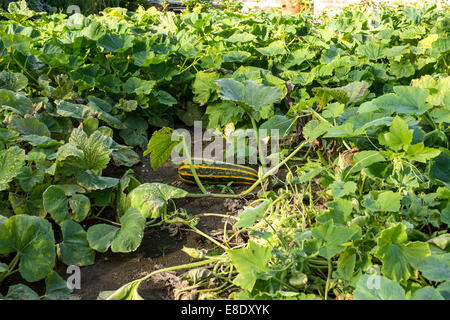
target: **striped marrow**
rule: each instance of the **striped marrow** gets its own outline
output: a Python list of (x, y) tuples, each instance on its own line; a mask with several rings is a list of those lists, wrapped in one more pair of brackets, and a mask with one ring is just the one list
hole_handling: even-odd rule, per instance
[[(258, 174), (256, 170), (245, 166), (207, 159), (196, 159), (192, 159), (194, 167), (199, 178), (202, 183), (215, 184), (226, 184), (230, 182), (241, 184), (252, 184), (258, 180)], [(179, 178), (184, 182), (194, 184), (196, 183), (188, 162), (185, 160), (179, 164), (178, 170)]]

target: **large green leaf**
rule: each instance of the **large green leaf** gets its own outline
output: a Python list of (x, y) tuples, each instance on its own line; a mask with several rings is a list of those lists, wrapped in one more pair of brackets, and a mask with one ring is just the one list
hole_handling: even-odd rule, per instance
[(377, 250), (375, 254), (383, 263), (381, 271), (387, 277), (395, 281), (407, 280), (412, 275), (413, 271), (411, 264), (420, 259), (430, 255), (430, 250), (427, 243), (419, 242), (408, 242), (405, 227), (402, 223), (400, 223), (390, 228), (386, 229), (380, 233), (377, 239)]
[(287, 58), (285, 65), (286, 68), (290, 68), (297, 65), (301, 65), (304, 62), (314, 57), (315, 54), (306, 48), (301, 48), (291, 52)]
[(225, 40), (232, 43), (242, 43), (254, 41), (257, 38), (252, 34), (250, 34), (246, 32), (236, 32), (228, 38)]
[(448, 165), (450, 161), (450, 151), (446, 149), (441, 149), (441, 153), (430, 161), (431, 162), (429, 174), (431, 179), (439, 181), (443, 183), (450, 188), (450, 172), (448, 169)]
[[(9, 286), (7, 295), (5, 297), (6, 300), (40, 300), (40, 296), (33, 290), (29, 287), (23, 284), (16, 284), (16, 285)], [(0, 297), (1, 299), (1, 294)]]
[(282, 100), (283, 94), (277, 87), (267, 86), (264, 85), (251, 80), (245, 80), (243, 83), (230, 78), (223, 79), (217, 80), (216, 83), (219, 87), (219, 94), (222, 100), (229, 100), (242, 103), (250, 107), (251, 112), (256, 119), (264, 118), (264, 119), (269, 117), (268, 109), (263, 107), (268, 107)]
[(194, 126), (195, 121), (201, 121), (202, 116), (204, 112), (202, 107), (196, 104), (191, 103), (187, 103), (186, 110), (180, 109), (178, 109), (176, 113), (179, 118), (188, 126), (190, 127)]
[(155, 84), (155, 81), (142, 80), (142, 79), (135, 77), (131, 77), (124, 83), (123, 87), (124, 91), (128, 93), (134, 93), (140, 95), (147, 95), (151, 93)]
[(450, 281), (450, 253), (444, 253), (446, 254), (426, 256), (420, 259), (414, 260), (412, 264), (417, 269), (422, 272), (422, 275), (428, 280), (441, 282), (442, 281)]
[(61, 141), (57, 141), (48, 137), (44, 136), (36, 135), (21, 135), (20, 139), (29, 143), (30, 145), (44, 149), (54, 149), (62, 145), (64, 143)]
[(84, 28), (81, 32), (82, 35), (87, 38), (95, 41), (99, 40), (105, 34), (105, 30), (101, 23), (95, 22), (97, 21), (92, 21), (89, 25)]
[(17, 215), (12, 217), (0, 224), (0, 254), (16, 253), (20, 254), (19, 272), (23, 278), (29, 282), (33, 282), (43, 279), (50, 273), (54, 266), (56, 256), (54, 235), (50, 223), (43, 218), (25, 215)]
[(354, 154), (353, 160), (354, 164), (350, 171), (351, 172), (356, 172), (361, 170), (364, 168), (368, 167), (373, 164), (376, 163), (385, 161), (385, 159), (381, 153), (377, 151), (371, 150), (369, 151), (364, 151), (358, 152), (355, 156)]
[(5, 34), (5, 32), (2, 36), (2, 41), (6, 49), (7, 48), (8, 48), (12, 51), (16, 51), (26, 56), (29, 53), (30, 49), (31, 42), (31, 38), (27, 36), (19, 34)]
[(14, 130), (19, 132), (24, 135), (33, 135), (50, 137), (50, 132), (46, 125), (38, 120), (37, 118), (21, 118), (14, 116), (12, 118), (10, 128)]
[(376, 198), (376, 203), (378, 207), (378, 211), (385, 212), (398, 212), (400, 208), (400, 203), (402, 199), (402, 198), (401, 194), (397, 193), (394, 192), (389, 190), (390, 191), (384, 191), (379, 193), (377, 199)]
[(346, 92), (340, 88), (336, 88), (318, 87), (317, 88), (313, 88), (313, 92), (315, 95), (315, 100), (317, 103), (320, 109), (323, 109), (328, 103), (330, 101), (334, 98), (337, 102), (345, 104), (345, 103), (349, 102), (349, 98)]
[(89, 246), (87, 239), (87, 234), (79, 224), (71, 220), (66, 220), (61, 223), (61, 229), (62, 233), (63, 241), (57, 245), (58, 256), (60, 256), (63, 262), (67, 265), (71, 265), (86, 266), (94, 264), (95, 257), (95, 253)]
[(325, 138), (356, 137), (361, 135), (365, 132), (364, 131), (361, 127), (355, 130), (352, 124), (348, 122), (344, 123), (344, 124), (332, 127), (328, 129), (326, 134), (324, 136)]
[(95, 176), (89, 171), (85, 171), (83, 172), (77, 176), (77, 180), (78, 184), (84, 188), (89, 191), (96, 190), (102, 190), (114, 187), (118, 184), (120, 180), (116, 178), (108, 177)]
[(1, 89), (5, 89), (13, 91), (19, 91), (25, 88), (28, 84), (28, 78), (24, 75), (20, 73), (6, 72), (0, 72), (0, 87)]
[(75, 82), (80, 89), (85, 90), (95, 87), (98, 83), (98, 79), (102, 79), (105, 72), (105, 70), (96, 64), (88, 64), (77, 68), (69, 73), (71, 80)]
[(364, 97), (366, 96), (368, 89), (370, 86), (369, 82), (363, 81), (354, 81), (342, 87), (336, 88), (343, 91), (347, 94), (348, 99), (347, 103), (349, 104), (354, 103), (361, 102)]
[(99, 252), (106, 252), (120, 229), (112, 225), (102, 224), (96, 224), (88, 229), (87, 234), (87, 239), (91, 248)]
[(71, 293), (71, 289), (69, 289), (67, 285), (67, 281), (63, 279), (56, 271), (52, 271), (50, 275), (45, 279), (46, 289), (45, 295), (43, 300), (67, 300), (70, 298), (69, 294)]
[(59, 148), (57, 154), (57, 161), (67, 163), (76, 167), (97, 172), (98, 172), (107, 167), (110, 160), (111, 149), (105, 146), (106, 137), (102, 136), (101, 131), (96, 131), (88, 137), (87, 135), (83, 130), (76, 128), (72, 132), (68, 143)]
[(394, 113), (401, 114), (415, 114), (420, 115), (433, 107), (428, 103), (426, 101), (429, 95), (429, 90), (421, 88), (405, 86), (397, 86), (393, 88), (395, 94), (391, 93), (384, 95), (365, 103), (361, 107), (361, 111), (365, 110), (369, 111), (380, 110), (390, 115)]
[(243, 212), (239, 214), (239, 221), (233, 225), (235, 226), (233, 227), (240, 228), (247, 227), (252, 225), (256, 220), (261, 218), (263, 217), (266, 210), (272, 201), (266, 199), (260, 204), (256, 207), (250, 207), (246, 208)]
[(202, 105), (206, 104), (210, 99), (216, 91), (215, 81), (220, 78), (219, 73), (215, 72), (205, 72), (199, 71), (201, 72), (196, 73), (195, 79), (192, 85), (192, 91), (194, 95), (193, 101)]
[(170, 199), (183, 198), (189, 193), (184, 190), (160, 183), (146, 183), (139, 186), (129, 193), (127, 200), (129, 206), (138, 210), (145, 218), (159, 218), (163, 213), (168, 200)]
[(224, 126), (229, 123), (235, 123), (239, 122), (243, 118), (245, 111), (240, 107), (231, 101), (221, 101), (217, 103), (209, 104), (208, 105), (204, 115), (208, 117), (208, 129), (213, 129)]
[(357, 47), (356, 52), (361, 55), (365, 56), (371, 60), (376, 60), (385, 56), (386, 52), (385, 48), (384, 46), (380, 44), (375, 42), (372, 42), (367, 44), (361, 45)]
[(8, 144), (14, 141), (19, 137), (19, 133), (15, 131), (3, 128), (0, 128), (0, 142), (4, 144)]
[(33, 187), (31, 191), (24, 195), (11, 192), (8, 195), (8, 199), (15, 214), (24, 214), (34, 216), (46, 217), (47, 213), (44, 209), (43, 205), (42, 192), (48, 187), (44, 184)]
[(271, 42), (268, 46), (260, 48), (256, 48), (257, 51), (266, 56), (274, 56), (283, 55), (287, 53), (284, 42), (280, 40), (276, 40), (276, 41)]
[(22, 167), (21, 171), (20, 172), (16, 177), (17, 181), (18, 180), (21, 187), (25, 192), (30, 192), (35, 186), (43, 183), (44, 177), (44, 171), (40, 169), (37, 169), (33, 170), (29, 167)]
[(304, 126), (303, 131), (304, 138), (312, 142), (325, 133), (326, 133), (331, 126), (328, 122), (322, 122), (318, 120), (311, 120)]
[(437, 289), (442, 296), (447, 300), (450, 300), (450, 282), (447, 281), (442, 283), (437, 287)]
[(139, 211), (134, 208), (130, 208), (120, 219), (121, 228), (104, 224), (98, 224), (89, 228), (87, 234), (87, 239), (91, 248), (100, 252), (106, 252), (110, 246), (113, 253), (114, 252), (128, 252), (135, 251), (139, 246), (144, 235), (145, 222), (146, 220)]
[(287, 117), (282, 115), (276, 115), (271, 117), (269, 117), (271, 118), (262, 124), (261, 123), (260, 129), (267, 130), (267, 134), (270, 135), (274, 135), (274, 130), (278, 130), (278, 136), (280, 137), (284, 137), (288, 132), (293, 130), (292, 129), (293, 119)]
[(346, 182), (342, 181), (334, 181), (333, 183), (329, 185), (329, 187), (332, 193), (333, 197), (337, 198), (341, 198), (348, 195), (354, 194), (357, 186), (355, 182), (351, 181)]
[(106, 34), (98, 41), (98, 45), (104, 48), (106, 52), (123, 52), (132, 47), (133, 43), (133, 36), (124, 34), (115, 34), (113, 33), (109, 34), (110, 33)]
[(30, 114), (33, 110), (33, 105), (32, 101), (21, 93), (16, 93), (12, 91), (4, 89), (0, 89), (0, 106), (4, 108), (8, 109), (23, 116)]
[(0, 150), (0, 190), (4, 190), (8, 188), (7, 183), (13, 180), (13, 178), (19, 175), (24, 164), (25, 152), (24, 150), (16, 146), (15, 146), (5, 150)]
[(154, 132), (149, 142), (146, 150), (143, 155), (146, 156), (150, 153), (150, 159), (151, 165), (154, 170), (158, 169), (170, 156), (174, 147), (180, 143), (180, 139), (174, 139), (173, 130), (167, 127)]
[(43, 194), (43, 202), (45, 210), (50, 213), (52, 217), (58, 224), (68, 219), (73, 219), (74, 221), (81, 222), (89, 215), (91, 206), (89, 198), (81, 194), (75, 193), (73, 189), (62, 185), (52, 185), (47, 188)]
[(168, 106), (172, 106), (177, 104), (178, 102), (176, 98), (175, 98), (169, 93), (163, 90), (160, 90), (155, 93), (156, 95), (156, 97), (160, 103)]
[(329, 220), (333, 220), (335, 225), (341, 224), (339, 225), (345, 225), (349, 219), (353, 209), (351, 200), (343, 199), (339, 198), (334, 201), (328, 202), (327, 201), (326, 205), (330, 210), (317, 217), (317, 221), (321, 223), (325, 223)]
[(227, 252), (230, 257), (233, 264), (239, 273), (233, 282), (236, 285), (247, 291), (252, 291), (257, 279), (258, 279), (266, 275), (267, 271), (267, 265), (271, 257), (271, 248), (268, 246), (264, 246), (256, 243), (250, 240), (247, 248), (228, 250)]
[(445, 300), (444, 298), (439, 292), (436, 288), (429, 286), (425, 287), (423, 287), (413, 292), (412, 297), (411, 295), (411, 300)]
[(408, 124), (400, 116), (396, 116), (393, 120), (388, 133), (380, 134), (378, 137), (380, 143), (387, 146), (393, 150), (398, 151), (402, 149), (406, 150), (412, 141), (413, 137), (413, 130), (408, 128)]
[(435, 106), (449, 106), (448, 102), (450, 97), (450, 76), (444, 78), (440, 78), (435, 80), (433, 76), (429, 75), (425, 75), (418, 79), (412, 80), (412, 86), (417, 87), (424, 88), (429, 90), (430, 94), (427, 99), (427, 102)]
[[(447, 224), (448, 225), (450, 225), (450, 202), (449, 202), (446, 207), (442, 210), (441, 215), (441, 221)], [(448, 237), (450, 238), (450, 234)]]
[(134, 151), (130, 149), (126, 149), (128, 150), (122, 150), (114, 151), (110, 154), (116, 167), (118, 167), (122, 166), (131, 167), (139, 163), (140, 161), (140, 156)]
[(319, 248), (319, 254), (326, 259), (330, 259), (337, 254), (345, 250), (345, 246), (343, 244), (351, 240), (359, 239), (361, 232), (358, 226), (354, 225), (350, 226), (335, 226), (332, 219), (328, 221), (328, 222), (311, 230), (312, 236), (318, 240), (322, 241), (323, 245)]
[(327, 104), (326, 110), (323, 111), (322, 114), (325, 118), (336, 118), (340, 116), (344, 111), (345, 107), (345, 105), (341, 103), (336, 102), (328, 105)]
[(84, 105), (71, 103), (66, 101), (60, 101), (57, 105), (57, 110), (56, 110), (58, 114), (64, 117), (69, 117), (79, 119), (84, 119), (89, 117), (89, 112)]
[(226, 62), (242, 62), (246, 60), (247, 58), (251, 57), (251, 54), (249, 52), (243, 51), (230, 51), (232, 52), (228, 52), (223, 55), (223, 61)]
[(120, 230), (111, 244), (111, 248), (113, 252), (128, 252), (136, 250), (140, 244), (144, 235), (145, 219), (138, 210), (131, 208), (120, 218), (121, 229)]
[(405, 78), (413, 76), (415, 73), (415, 69), (413, 64), (412, 64), (408, 61), (393, 61), (390, 67), (389, 72), (397, 78), (399, 79), (401, 78)]
[(358, 282), (356, 288), (354, 292), (354, 296), (355, 300), (406, 300), (406, 297), (404, 289), (398, 283), (383, 276), (377, 275), (363, 275)]
[(418, 143), (413, 145), (409, 145), (406, 150), (406, 156), (409, 160), (414, 161), (425, 163), (430, 159), (437, 157), (441, 152), (440, 150), (433, 148), (425, 147), (423, 142)]

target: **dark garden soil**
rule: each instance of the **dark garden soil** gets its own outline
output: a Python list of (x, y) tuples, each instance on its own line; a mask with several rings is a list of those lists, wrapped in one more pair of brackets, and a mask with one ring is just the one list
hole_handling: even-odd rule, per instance
[[(141, 244), (135, 252), (127, 253), (113, 253), (109, 251), (103, 254), (97, 252), (95, 264), (81, 268), (81, 289), (73, 292), (74, 299), (96, 299), (101, 291), (114, 290), (127, 283), (142, 277), (153, 271), (164, 268), (188, 263), (194, 260), (181, 250), (183, 246), (200, 249), (215, 247), (208, 240), (184, 226), (179, 226), (171, 224), (147, 229)], [(196, 297), (187, 295), (176, 297), (173, 291), (189, 285), (182, 278), (183, 270), (176, 272), (168, 272), (156, 275), (140, 285), (139, 292), (144, 299), (192, 299)], [(188, 198), (175, 201), (177, 208), (184, 208), (189, 214), (214, 213), (236, 215), (238, 210), (245, 204), (245, 200), (235, 199), (207, 198)], [(149, 158), (145, 156), (139, 164), (133, 167), (134, 174), (142, 183), (159, 182), (179, 187), (194, 193), (199, 193), (198, 187), (185, 184), (179, 181), (176, 166), (168, 162), (155, 171), (150, 167)], [(220, 235), (227, 220), (219, 217), (201, 217), (197, 228), (210, 235)], [(121, 177), (126, 172), (126, 168), (110, 167), (103, 172), (105, 176)], [(67, 266), (60, 264), (56, 269), (63, 278), (67, 278), (66, 271)], [(246, 188), (238, 186), (233, 188), (237, 194)], [(211, 192), (220, 192), (219, 188)]]
[[(142, 243), (135, 252), (127, 253), (113, 253), (109, 250), (105, 253), (96, 253), (95, 264), (81, 268), (81, 289), (75, 289), (72, 294), (73, 299), (91, 300), (97, 298), (100, 292), (115, 290), (129, 282), (140, 278), (155, 270), (189, 263), (194, 260), (181, 250), (184, 246), (199, 249), (214, 249), (214, 244), (187, 227), (182, 225), (173, 224), (165, 225), (146, 229)], [(180, 289), (189, 285), (187, 281), (183, 279), (183, 274), (186, 270), (159, 273), (140, 285), (139, 292), (144, 299), (160, 300), (173, 299), (195, 299), (196, 297), (188, 294), (176, 295), (176, 289)], [(191, 215), (203, 213), (216, 213), (228, 215), (236, 215), (251, 199), (197, 198), (176, 199), (175, 204), (177, 208), (183, 208)], [(149, 157), (143, 157), (141, 152), (141, 162), (133, 167), (134, 175), (141, 183), (161, 182), (184, 189), (192, 193), (200, 193), (198, 186), (185, 184), (179, 180), (176, 165), (166, 162), (156, 171), (151, 168)], [(220, 241), (223, 235), (224, 224), (234, 220), (220, 217), (208, 216), (201, 216), (197, 228)], [(45, 295), (45, 284), (44, 280), (34, 283), (28, 283), (16, 274), (5, 280), (0, 289), (0, 293), (5, 294), (9, 285), (20, 283), (24, 283), (41, 295)], [(121, 178), (128, 168), (111, 166), (104, 170), (103, 175), (111, 177)], [(67, 266), (59, 260), (55, 269), (64, 280), (71, 276), (67, 272)], [(114, 221), (115, 213), (111, 210), (106, 210), (102, 215)], [(249, 186), (236, 186), (232, 188), (235, 193), (240, 193)], [(219, 186), (210, 191), (217, 194), (221, 192)], [(91, 220), (86, 224), (82, 224), (86, 228), (95, 222)], [(243, 239), (234, 240), (242, 243)], [(61, 235), (55, 234), (56, 239)], [(229, 225), (228, 230), (233, 228)]]

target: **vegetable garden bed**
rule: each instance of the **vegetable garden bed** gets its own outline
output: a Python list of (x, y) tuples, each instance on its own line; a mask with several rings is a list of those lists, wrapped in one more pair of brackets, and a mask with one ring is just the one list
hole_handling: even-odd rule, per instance
[[(91, 16), (38, 13), (28, 9), (25, 1), (10, 4), (8, 12), (0, 12), (0, 286), (0, 299), (66, 299), (71, 296), (65, 280), (67, 266), (80, 266), (83, 289), (72, 292), (82, 298), (123, 299), (156, 298), (243, 299), (450, 299), (450, 195), (449, 182), (450, 65), (449, 9), (428, 5), (418, 8), (353, 6), (334, 17), (321, 17), (319, 22), (306, 12), (299, 15), (283, 15), (267, 12), (240, 13), (226, 10), (175, 13), (139, 8), (135, 13), (123, 8), (110, 8)], [(189, 163), (197, 184), (189, 186), (179, 181), (169, 159), (174, 148), (181, 148), (190, 163), (192, 151), (186, 137), (174, 135), (174, 128), (191, 128), (195, 121), (202, 121), (204, 130), (215, 129), (227, 139), (245, 129), (256, 134), (257, 146), (240, 150), (257, 157), (258, 181), (249, 186), (203, 184)], [(280, 151), (266, 157), (262, 148), (277, 137), (270, 130), (280, 132)], [(278, 167), (267, 166), (276, 155), (280, 160)], [(261, 129), (269, 130), (269, 137), (260, 136)], [(284, 175), (273, 175), (279, 168)]]

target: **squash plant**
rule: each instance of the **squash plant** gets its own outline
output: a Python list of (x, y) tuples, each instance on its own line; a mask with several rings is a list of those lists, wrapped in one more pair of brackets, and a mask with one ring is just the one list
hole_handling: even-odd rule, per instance
[[(23, 0), (0, 12), (0, 283), (15, 273), (27, 281), (45, 281), (46, 291), (42, 297), (23, 284), (0, 288), (3, 299), (67, 298), (67, 290), (60, 290), (64, 281), (52, 270), (57, 258), (66, 264), (91, 265), (97, 252), (131, 252), (140, 245), (145, 228), (176, 222), (184, 223), (222, 249), (220, 257), (187, 249), (190, 254), (216, 266), (212, 273), (222, 280), (217, 270), (223, 267), (231, 274), (219, 293), (232, 282), (233, 298), (279, 299), (338, 298), (351, 296), (362, 299), (448, 297), (448, 226), (449, 96), (448, 6), (439, 11), (433, 4), (416, 7), (349, 7), (340, 14), (318, 20), (305, 13), (294, 17), (268, 12), (243, 13), (225, 10), (176, 13), (145, 9), (106, 8), (101, 14), (71, 16), (31, 11)], [(128, 169), (140, 162), (139, 148), (151, 154), (151, 167), (158, 168), (181, 141), (188, 156), (187, 140), (171, 141), (171, 129), (179, 120), (190, 127), (195, 120), (203, 120), (205, 127), (225, 131), (236, 129), (279, 129), (282, 136), (295, 132), (294, 141), (302, 142), (281, 149), (281, 162), (274, 168), (267, 167), (260, 143), (257, 149), (261, 171), (258, 181), (239, 195), (210, 193), (199, 183), (200, 193), (193, 194), (162, 184), (140, 183), (129, 170), (119, 176), (109, 177), (106, 169), (112, 165)], [(193, 218), (181, 210), (168, 212), (168, 202), (181, 197), (240, 197), (248, 195), (282, 165), (289, 172), (282, 187), (259, 193), (260, 198), (236, 218), (240, 232), (247, 232), (251, 238), (246, 247), (232, 249), (197, 229)], [(379, 270), (380, 292), (366, 286), (370, 271)], [(136, 290), (130, 295), (111, 296), (138, 298)], [(157, 129), (149, 141), (149, 130)], [(42, 257), (35, 254), (38, 249), (45, 253)], [(137, 290), (138, 283), (129, 286)]]

